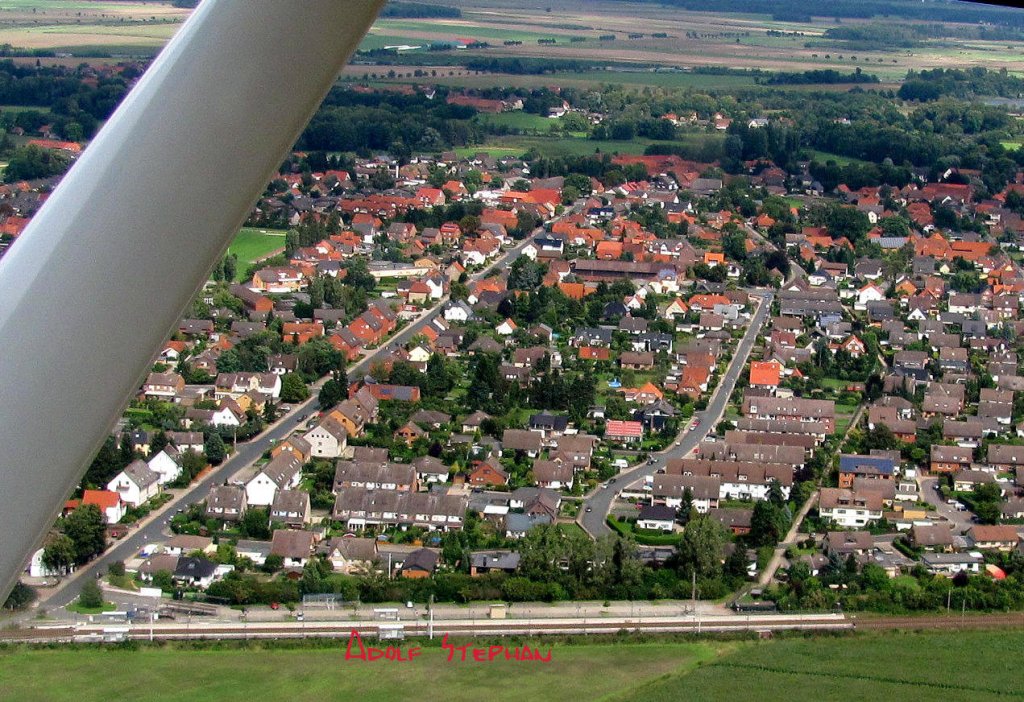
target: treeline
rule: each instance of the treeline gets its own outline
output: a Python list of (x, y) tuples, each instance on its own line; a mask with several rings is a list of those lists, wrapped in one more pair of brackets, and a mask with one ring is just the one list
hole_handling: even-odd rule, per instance
[(867, 84), (880, 82), (877, 75), (864, 73), (859, 68), (853, 73), (842, 73), (833, 69), (811, 70), (800, 72), (785, 72), (775, 73), (764, 82), (768, 85), (817, 84), (862, 83)]
[(95, 86), (83, 81), (83, 76), (78, 70), (61, 66), (51, 67), (19, 65), (8, 59), (0, 62), (0, 104), (49, 108), (53, 114), (52, 124), (62, 136), (72, 141), (91, 137), (98, 127), (99, 122), (109, 117), (128, 90), (127, 81), (139, 75), (140, 69), (129, 67), (118, 76), (99, 78)]
[(431, 101), (422, 95), (360, 94), (342, 89), (334, 89), (304, 131), (298, 142), (297, 148), (322, 151), (355, 151), (362, 154), (370, 150), (387, 150), (400, 159), (415, 150), (435, 152), (451, 146), (464, 145), (481, 140), (483, 135), (482, 129), (469, 120), (477, 113), (473, 108), (446, 104), (443, 99)]
[(459, 8), (413, 2), (388, 2), (379, 14), (379, 18), (460, 18), (462, 14)]
[(0, 57), (52, 57), (56, 55), (56, 51), (44, 49), (32, 49), (17, 47), (7, 43), (0, 44)]
[(826, 30), (823, 37), (850, 43), (850, 47), (863, 50), (873, 48), (887, 49), (898, 48), (912, 48), (920, 45), (922, 34), (913, 26), (893, 24), (872, 23), (864, 25), (836, 27)]
[(537, 75), (560, 72), (574, 72), (598, 70), (608, 64), (598, 65), (592, 62), (568, 59), (530, 58), (506, 57), (474, 57), (464, 63), (468, 70), (519, 75)]
[(898, 93), (898, 97), (907, 100), (930, 101), (945, 96), (951, 96), (961, 98), (970, 98), (978, 95), (1017, 98), (1024, 95), (1024, 79), (1010, 74), (1004, 69), (997, 72), (977, 67), (965, 70), (936, 68), (932, 70), (909, 71), (905, 81)]

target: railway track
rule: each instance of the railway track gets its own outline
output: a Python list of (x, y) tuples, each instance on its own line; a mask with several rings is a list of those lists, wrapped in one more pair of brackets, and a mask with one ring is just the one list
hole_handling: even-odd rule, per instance
[[(432, 627), (434, 636), (480, 636), (612, 634), (624, 631), (654, 633), (715, 633), (757, 631), (819, 631), (1024, 628), (1024, 613), (975, 616), (873, 617), (858, 619), (833, 614), (813, 615), (758, 615), (708, 618), (698, 621), (691, 617), (638, 618), (452, 620), (435, 622)], [(177, 624), (99, 625), (10, 629), (0, 631), (0, 641), (15, 643), (96, 642), (122, 640), (198, 640), (332, 638), (346, 639), (355, 630), (363, 637), (374, 638), (400, 631), (403, 637), (424, 637), (429, 635), (431, 626), (427, 621), (402, 621), (275, 622), (246, 625), (207, 622), (184, 626)]]
[[(820, 617), (753, 615), (696, 620), (690, 617), (641, 619), (627, 618), (487, 620), (436, 621), (432, 626), (433, 635), (478, 636), (600, 634), (612, 634), (622, 631), (660, 633), (686, 633), (803, 630), (846, 630), (854, 628), (852, 623), (838, 615), (824, 615)], [(400, 630), (404, 637), (429, 636), (431, 625), (425, 621), (391, 622), (340, 621), (336, 622), (295, 622), (263, 623), (248, 625), (205, 623), (190, 625), (130, 625), (120, 624), (80, 626), (73, 629), (29, 629), (0, 632), (0, 640), (23, 641), (74, 641), (135, 640), (321, 638), (347, 638), (353, 630), (372, 638)]]

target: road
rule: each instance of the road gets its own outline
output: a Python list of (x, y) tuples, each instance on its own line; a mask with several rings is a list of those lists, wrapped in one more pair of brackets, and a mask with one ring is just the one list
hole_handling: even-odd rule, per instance
[(615, 479), (617, 489), (599, 488), (585, 499), (580, 520), (581, 525), (594, 539), (612, 532), (605, 522), (611, 505), (618, 491), (652, 475), (670, 459), (681, 458), (688, 454), (712, 431), (725, 411), (737, 380), (742, 372), (753, 346), (769, 315), (774, 292), (760, 291), (751, 295), (761, 295), (761, 302), (753, 316), (746, 332), (740, 342), (730, 364), (712, 396), (706, 410), (693, 414), (701, 423), (697, 429), (689, 431), (689, 424), (682, 429), (677, 440), (668, 448), (653, 456), (655, 462), (641, 464), (619, 474)]
[[(300, 426), (300, 419), (317, 411), (316, 389), (325, 382), (324, 378), (313, 385), (314, 391), (309, 399), (296, 405), (276, 423), (250, 441), (239, 443), (230, 458), (188, 488), (170, 491), (175, 497), (161, 508), (153, 512), (123, 539), (114, 543), (101, 556), (80, 568), (51, 591), (41, 596), (38, 607), (49, 610), (59, 609), (69, 604), (79, 596), (83, 582), (104, 575), (110, 563), (135, 557), (147, 543), (162, 541), (169, 534), (168, 521), (178, 507), (205, 500), (213, 486), (224, 483), (250, 466), (277, 442), (284, 439)], [(438, 314), (448, 298), (444, 296), (399, 332), (388, 342), (350, 367), (347, 372), (352, 381), (360, 379), (360, 373), (397, 344), (404, 344)], [(470, 276), (470, 280), (478, 280), (493, 270), (508, 267), (530, 240), (543, 229), (538, 229), (502, 254), (484, 269)]]
[(957, 510), (954, 506), (947, 504), (942, 494), (936, 488), (940, 483), (940, 478), (936, 476), (920, 476), (918, 480), (920, 498), (929, 504), (934, 506), (938, 514), (951, 524), (956, 534), (963, 534), (973, 525), (971, 512), (966, 510)]

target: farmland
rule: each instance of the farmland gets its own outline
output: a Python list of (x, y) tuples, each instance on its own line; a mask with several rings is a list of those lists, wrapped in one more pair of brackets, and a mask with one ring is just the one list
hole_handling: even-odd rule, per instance
[(105, 700), (115, 697), (143, 697), (154, 700), (292, 700), (300, 689), (302, 698), (340, 700), (357, 698), (365, 701), (413, 699), (426, 687), (445, 691), (444, 698), (453, 702), (480, 700), (480, 690), (486, 688), (488, 700), (553, 699), (596, 699), (627, 691), (643, 681), (670, 674), (681, 675), (731, 649), (731, 644), (685, 644), (671, 643), (567, 646), (554, 649), (551, 664), (532, 664), (500, 661), (492, 664), (446, 662), (445, 652), (435, 647), (413, 661), (400, 664), (345, 661), (341, 641), (335, 647), (312, 650), (182, 650), (171, 648), (148, 648), (135, 652), (104, 649), (0, 652), (0, 700), (30, 699), (45, 702)]
[[(970, 699), (975, 701), (1024, 698), (1013, 653), (1024, 644), (1024, 636), (1018, 632), (997, 634), (985, 632), (963, 632), (951, 634), (892, 633), (869, 637), (795, 640), (751, 645), (699, 668), (691, 674), (675, 676), (646, 685), (621, 699), (657, 702), (683, 698), (695, 700), (757, 699), (769, 702), (802, 699), (852, 700), (871, 699), (931, 700), (938, 699)], [(972, 665), (962, 665), (964, 652), (971, 651)]]
[[(777, 21), (766, 15), (701, 13), (648, 3), (592, 2), (552, 2), (550, 11), (538, 12), (505, 0), (449, 0), (462, 11), (461, 19), (382, 19), (375, 23), (359, 48), (366, 51), (393, 46), (420, 47), (403, 53), (410, 65), (459, 64), (471, 58), (502, 56), (593, 60), (597, 69), (607, 64), (686, 69), (703, 66), (776, 71), (797, 71), (829, 68), (847, 72), (859, 67), (885, 81), (899, 81), (911, 69), (976, 66), (1020, 72), (1021, 41), (941, 38), (927, 41), (911, 49), (857, 50), (825, 34), (839, 23), (835, 17), (817, 17), (805, 22)], [(18, 47), (72, 52), (77, 56), (121, 54), (150, 56), (172, 36), (188, 13), (159, 2), (86, 2), (79, 0), (3, 0), (0, 4), (0, 41)], [(605, 83), (666, 88), (741, 87), (754, 84), (754, 77), (691, 74), (683, 71), (585, 71), (555, 74), (561, 86), (590, 86)], [(503, 85), (529, 87), (550, 84), (553, 76), (494, 75), (438, 75), (433, 82), (461, 87), (486, 87), (499, 76)], [(490, 48), (447, 52), (428, 52), (430, 44), (461, 44), (485, 41)], [(842, 26), (854, 26), (865, 21), (846, 19)], [(365, 66), (359, 66), (347, 75), (365, 73)], [(394, 80), (407, 82), (414, 76), (402, 74)]]
[[(1024, 633), (972, 631), (938, 633), (892, 633), (835, 637), (796, 638), (762, 641), (544, 643), (531, 642), (535, 647), (552, 650), (552, 663), (533, 665), (525, 675), (524, 663), (447, 663), (445, 651), (428, 647), (414, 662), (369, 664), (344, 660), (340, 642), (328, 648), (227, 647), (189, 650), (167, 646), (135, 650), (90, 648), (81, 650), (9, 648), (0, 652), (0, 698), (85, 702), (138, 695), (140, 690), (151, 700), (227, 700), (257, 698), (267, 701), (293, 699), (296, 690), (323, 699), (395, 700), (412, 698), (426, 684), (446, 691), (447, 700), (476, 700), (483, 685), (490, 699), (602, 699), (653, 702), (684, 699), (712, 702), (739, 699), (791, 701), (798, 690), (800, 699), (856, 700), (873, 699), (931, 700), (936, 699), (1023, 700), (1015, 655), (1024, 645)], [(964, 650), (973, 652), (971, 666), (962, 665)]]

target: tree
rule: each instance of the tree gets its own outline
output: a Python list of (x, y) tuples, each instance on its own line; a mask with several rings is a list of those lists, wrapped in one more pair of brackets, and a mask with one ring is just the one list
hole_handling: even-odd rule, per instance
[(32, 588), (19, 581), (14, 586), (10, 594), (3, 605), (3, 609), (10, 610), (16, 610), (25, 608), (36, 599), (36, 593)]
[(334, 377), (324, 383), (318, 395), (318, 403), (321, 409), (325, 410), (333, 407), (340, 402), (347, 398), (348, 391), (347, 384), (347, 378), (342, 374), (336, 373)]
[(993, 483), (983, 483), (975, 486), (972, 493), (974, 510), (981, 524), (996, 524), (1001, 514), (1002, 495), (998, 485)]
[(789, 520), (784, 509), (768, 501), (758, 501), (755, 505), (751, 519), (751, 528), (748, 537), (752, 546), (774, 546), (784, 537), (789, 525)]
[(248, 538), (257, 539), (266, 539), (270, 537), (271, 533), (269, 525), (269, 514), (266, 509), (253, 507), (245, 511), (239, 525), (240, 532)]
[(106, 529), (105, 518), (98, 506), (91, 504), (87, 504), (77, 507), (64, 521), (62, 527), (63, 533), (74, 543), (75, 562), (81, 564), (87, 561), (104, 550), (106, 546)]
[(692, 573), (702, 578), (714, 578), (722, 573), (721, 555), (725, 541), (725, 534), (720, 524), (706, 515), (702, 515), (688, 524), (678, 545), (675, 559), (677, 570), (686, 578)]
[(48, 570), (65, 575), (75, 563), (77, 554), (75, 543), (66, 535), (60, 534), (44, 547), (42, 559), (43, 564)]
[(88, 579), (82, 587), (79, 597), (79, 603), (83, 608), (96, 609), (102, 608), (104, 604), (103, 594), (97, 582), (92, 579)]
[(736, 230), (725, 233), (722, 239), (723, 251), (730, 259), (737, 261), (743, 261), (746, 257), (746, 238), (742, 231)]
[(227, 452), (225, 444), (219, 433), (215, 432), (211, 432), (204, 444), (204, 452), (208, 461), (214, 465), (219, 465), (225, 459)]
[(63, 174), (70, 165), (70, 157), (64, 152), (46, 149), (34, 145), (31, 145), (17, 149), (10, 158), (3, 175), (4, 181), (9, 183), (21, 180), (29, 180)]
[(281, 381), (281, 390), (280, 397), (283, 402), (294, 403), (301, 402), (309, 397), (309, 389), (298, 374), (289, 372), (284, 374)]

